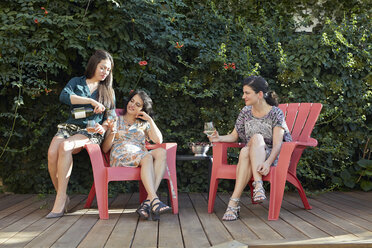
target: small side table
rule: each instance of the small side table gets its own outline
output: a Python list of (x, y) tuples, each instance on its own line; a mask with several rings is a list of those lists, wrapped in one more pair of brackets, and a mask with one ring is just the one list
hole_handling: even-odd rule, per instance
[(203, 156), (187, 155), (179, 155), (177, 153), (176, 157), (176, 160), (185, 161), (207, 161), (208, 167), (208, 191), (207, 189), (208, 196), (209, 198), (209, 193), (210, 183), (211, 173), (213, 160), (213, 156), (207, 155)]

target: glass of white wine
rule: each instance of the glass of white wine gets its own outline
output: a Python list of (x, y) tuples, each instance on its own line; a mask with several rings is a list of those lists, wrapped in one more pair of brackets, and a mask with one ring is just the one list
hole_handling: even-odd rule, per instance
[(208, 136), (212, 135), (216, 130), (213, 124), (213, 122), (205, 122), (204, 125), (204, 133)]
[(95, 120), (88, 120), (87, 123), (87, 128), (86, 128), (89, 133), (95, 133), (95, 128), (96, 124)]
[(107, 114), (106, 112), (107, 117), (107, 121), (111, 123), (114, 122), (117, 117), (115, 109), (114, 109), (107, 110)]

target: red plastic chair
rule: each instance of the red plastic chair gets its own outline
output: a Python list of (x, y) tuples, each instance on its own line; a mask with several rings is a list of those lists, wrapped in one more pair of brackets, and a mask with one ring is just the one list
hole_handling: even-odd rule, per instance
[[(279, 107), (285, 115), (286, 122), (291, 133), (293, 142), (283, 142), (279, 156), (277, 167), (272, 166), (268, 175), (263, 177), (263, 181), (270, 181), (270, 198), (268, 220), (278, 220), (283, 197), (286, 180), (294, 185), (297, 189), (304, 205), (305, 209), (311, 209), (302, 186), (296, 175), (296, 170), (298, 162), (304, 149), (309, 146), (317, 146), (317, 140), (310, 137), (312, 131), (320, 113), (322, 106), (320, 103), (292, 103), (288, 104), (280, 104)], [(210, 185), (208, 207), (208, 213), (212, 213), (213, 211), (219, 179), (236, 179), (236, 165), (229, 165), (227, 161), (227, 151), (228, 147), (244, 147), (246, 144), (238, 143), (213, 143), (213, 164)], [(252, 199), (253, 191), (252, 180), (249, 183)]]
[[(89, 144), (84, 147), (87, 151), (90, 157), (93, 171), (94, 181), (86, 202), (84, 207), (89, 209), (96, 195), (100, 219), (109, 219), (108, 208), (108, 183), (111, 181), (125, 181), (136, 180), (140, 181), (140, 202), (146, 199), (147, 193), (141, 181), (140, 173), (141, 167), (110, 167), (109, 163), (110, 153), (103, 153), (99, 145), (95, 144)], [(169, 194), (171, 199), (172, 210), (174, 214), (178, 214), (178, 197), (177, 186), (176, 163), (176, 157), (177, 143), (164, 143), (162, 144), (147, 144), (146, 147), (149, 150), (161, 147), (167, 151), (167, 163), (169, 171), (165, 171), (163, 179), (167, 179), (168, 183)], [(124, 111), (121, 109), (116, 109), (117, 115), (121, 115)]]

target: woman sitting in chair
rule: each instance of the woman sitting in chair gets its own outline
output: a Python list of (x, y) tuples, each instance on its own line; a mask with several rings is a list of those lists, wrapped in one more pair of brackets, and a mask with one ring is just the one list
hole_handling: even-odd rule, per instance
[(146, 140), (151, 140), (155, 143), (160, 144), (163, 140), (162, 134), (151, 117), (152, 109), (152, 99), (143, 91), (134, 91), (129, 95), (129, 100), (124, 107), (124, 115), (118, 117), (117, 121), (109, 124), (105, 139), (102, 145), (102, 149), (106, 154), (111, 148), (110, 159), (110, 165), (113, 167), (127, 166), (125, 167), (141, 167), (141, 180), (147, 192), (147, 198), (139, 207), (136, 212), (143, 218), (151, 220), (158, 220), (160, 214), (170, 211), (172, 209), (160, 201), (156, 193), (162, 179), (167, 166), (166, 161), (166, 150), (162, 148), (153, 149), (149, 152), (146, 148)]
[(276, 166), (281, 145), (283, 141), (292, 141), (291, 136), (287, 127), (283, 113), (278, 107), (277, 97), (275, 92), (269, 91), (269, 86), (265, 79), (259, 76), (251, 76), (243, 80), (243, 98), (246, 106), (241, 111), (236, 121), (235, 127), (231, 134), (220, 136), (216, 130), (208, 139), (212, 142), (236, 142), (239, 138), (248, 145), (241, 149), (237, 166), (235, 187), (226, 211), (222, 219), (226, 221), (236, 220), (239, 216), (240, 208), (239, 203), (241, 194), (253, 175), (254, 182), (253, 183), (253, 201), (259, 203), (266, 199), (265, 192), (263, 186), (262, 176), (266, 176), (270, 171), (270, 166)]

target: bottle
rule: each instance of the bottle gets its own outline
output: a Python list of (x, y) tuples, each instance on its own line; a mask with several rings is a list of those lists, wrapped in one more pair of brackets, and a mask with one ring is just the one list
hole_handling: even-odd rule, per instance
[(72, 109), (71, 113), (73, 118), (76, 119), (85, 118), (93, 115), (94, 113), (94, 112), (93, 108), (87, 107), (78, 107), (80, 108), (76, 108)]

